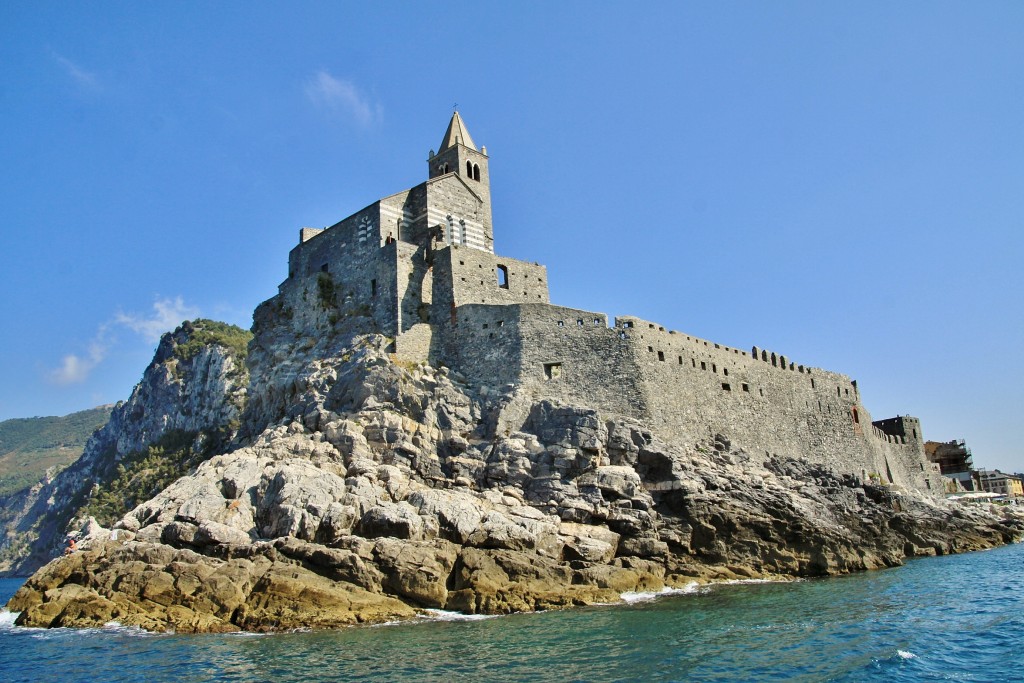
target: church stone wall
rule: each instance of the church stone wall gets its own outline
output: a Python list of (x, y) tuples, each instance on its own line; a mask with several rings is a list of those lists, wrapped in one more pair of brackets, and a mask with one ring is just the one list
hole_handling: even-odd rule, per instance
[(292, 249), (289, 255), (289, 277), (308, 275), (317, 272), (340, 272), (353, 267), (358, 267), (362, 261), (374, 258), (376, 251), (383, 242), (380, 234), (381, 214), (379, 201), (328, 228), (315, 233), (303, 231), (301, 236), (307, 238)]
[(457, 306), (469, 304), (495, 304), (548, 303), (549, 299), (546, 268), (539, 264), (497, 256), (489, 252), (463, 247), (444, 247), (434, 252), (434, 276), (436, 281), (442, 282), (452, 303)]
[[(454, 172), (426, 182), (428, 214), (428, 223), (432, 226), (444, 224), (446, 216), (451, 215), (457, 225), (460, 220), (466, 221), (469, 234), (469, 246), (493, 253), (493, 232), (489, 207), (478, 181), (465, 180)], [(443, 240), (446, 244), (454, 241), (446, 232)]]

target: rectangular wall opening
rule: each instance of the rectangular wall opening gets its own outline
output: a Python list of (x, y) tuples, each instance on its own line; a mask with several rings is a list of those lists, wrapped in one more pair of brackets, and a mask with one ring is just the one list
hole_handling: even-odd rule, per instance
[(543, 365), (545, 377), (548, 381), (560, 377), (562, 369), (561, 363), (546, 363)]

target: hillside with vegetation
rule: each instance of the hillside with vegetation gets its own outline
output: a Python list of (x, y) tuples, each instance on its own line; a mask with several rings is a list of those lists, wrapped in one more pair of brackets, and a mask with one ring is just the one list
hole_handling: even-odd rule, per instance
[[(82, 527), (78, 513), (108, 523), (119, 518), (140, 502), (148, 499), (213, 454), (223, 452), (235, 435), (246, 400), (248, 377), (246, 358), (251, 333), (235, 326), (211, 320), (199, 319), (187, 322), (162, 337), (153, 359), (129, 397), (104, 413), (102, 427), (80, 441), (80, 457), (57, 473), (43, 471), (27, 477), (21, 468), (16, 473), (31, 484), (0, 497), (0, 576), (26, 576), (61, 553), (68, 530)], [(65, 446), (71, 440), (61, 435), (29, 439), (21, 420), (6, 443)], [(12, 467), (24, 461), (16, 458)]]
[(113, 405), (105, 405), (59, 417), (53, 416), (10, 419), (0, 422), (0, 498), (35, 484), (45, 477), (49, 469), (51, 477), (80, 457), (90, 436), (108, 422)]

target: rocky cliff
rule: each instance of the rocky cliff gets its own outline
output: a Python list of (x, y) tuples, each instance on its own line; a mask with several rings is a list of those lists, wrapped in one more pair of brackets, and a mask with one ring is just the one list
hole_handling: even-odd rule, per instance
[(80, 458), (54, 478), (41, 481), (16, 500), (11, 500), (0, 546), (0, 576), (26, 576), (60, 553), (68, 527), (78, 528), (77, 515), (87, 513), (120, 517), (125, 511), (125, 500), (144, 500), (157, 491), (140, 490), (140, 485), (158, 486), (185, 473), (188, 459), (196, 461), (225, 445), (238, 428), (249, 378), (245, 357), (249, 332), (214, 321), (199, 320), (182, 324), (176, 331), (163, 335), (153, 359), (127, 401), (116, 404), (106, 425), (91, 436)]
[[(207, 631), (317, 628), (409, 618), (425, 607), (494, 614), (617, 600), (622, 592), (730, 578), (818, 576), (897, 565), (910, 556), (974, 550), (1012, 541), (1020, 537), (1024, 523), (1010, 512), (954, 507), (934, 498), (862, 482), (857, 478), (783, 456), (757, 462), (725, 433), (703, 442), (670, 442), (635, 420), (608, 413), (599, 405), (564, 405), (514, 386), (473, 386), (448, 369), (398, 362), (385, 351), (391, 341), (373, 333), (371, 322), (333, 299), (300, 308), (278, 296), (257, 309), (249, 358), (251, 381), (237, 441), (123, 516), (110, 530), (91, 523), (79, 551), (50, 563), (33, 576), (7, 605), (26, 626), (93, 626), (113, 620), (154, 630)], [(166, 424), (159, 399), (151, 406), (138, 389), (103, 443), (120, 444), (127, 417), (139, 421), (123, 435), (125, 447), (136, 448)], [(234, 412), (210, 408), (205, 428), (229, 423)], [(207, 400), (201, 373), (192, 373), (197, 401)], [(215, 396), (235, 395), (222, 383), (209, 390)], [(156, 366), (170, 356), (158, 350)]]

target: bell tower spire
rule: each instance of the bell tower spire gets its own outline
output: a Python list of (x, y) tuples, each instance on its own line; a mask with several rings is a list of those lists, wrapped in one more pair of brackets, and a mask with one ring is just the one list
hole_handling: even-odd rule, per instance
[(486, 148), (478, 148), (471, 136), (458, 110), (454, 111), (437, 153), (432, 153), (429, 161), (429, 178), (433, 178), (449, 173), (456, 173), (465, 180), (488, 185), (487, 176), (487, 159)]
[(478, 209), (478, 219), (484, 227), (488, 248), (493, 243), (493, 235), (491, 225), (491, 202), (489, 184), (488, 158), (485, 147), (477, 147), (457, 109), (453, 113), (437, 153), (432, 152), (428, 161), (429, 173), (428, 177), (432, 180), (452, 174), (458, 177), (480, 202)]

